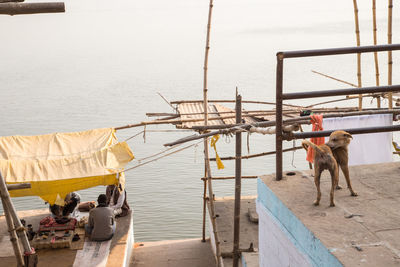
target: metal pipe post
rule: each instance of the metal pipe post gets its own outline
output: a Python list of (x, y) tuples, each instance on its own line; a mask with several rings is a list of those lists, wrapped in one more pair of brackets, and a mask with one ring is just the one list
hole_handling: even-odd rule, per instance
[(400, 44), (389, 44), (387, 45), (382, 45), (362, 46), (354, 47), (332, 48), (324, 49), (302, 50), (295, 51), (279, 52), (278, 55), (282, 53), (282, 58), (290, 58), (311, 57), (318, 56), (339, 55), (361, 53), (376, 52), (389, 51), (400, 50)]
[(334, 96), (349, 95), (360, 94), (358, 93), (365, 94), (379, 93), (394, 92), (400, 92), (400, 85), (390, 85), (386, 86), (377, 86), (357, 88), (337, 89), (331, 90), (309, 91), (304, 92), (286, 93), (281, 95), (284, 100), (289, 100), (309, 98), (324, 97)]
[[(345, 131), (351, 134), (361, 134), (374, 133), (387, 132), (400, 131), (400, 125), (393, 125), (391, 126), (387, 126), (367, 127), (361, 128), (341, 129), (341, 130)], [(295, 139), (299, 139), (312, 138), (329, 136), (331, 133), (335, 131), (336, 130), (327, 130), (323, 131), (309, 132), (305, 132), (293, 133), (290, 137), (290, 139), (294, 138)]]
[(283, 139), (282, 132), (282, 126), (283, 114), (282, 116), (283, 108), (282, 101), (283, 101), (282, 97), (283, 91), (283, 56), (280, 52), (277, 55), (277, 63), (276, 86), (276, 180), (282, 180), (282, 174), (283, 168), (282, 164), (283, 162), (282, 143)]
[[(233, 267), (239, 267), (240, 250), (239, 252), (240, 234), (240, 221), (241, 187), (241, 158), (242, 152), (241, 150), (242, 146), (241, 133), (239, 130), (236, 134), (236, 149), (235, 147), (236, 152), (235, 173), (235, 195), (234, 218), (234, 233), (233, 256)], [(241, 123), (242, 119), (242, 108), (241, 102), (242, 98), (241, 95), (236, 95), (236, 123)]]
[[(202, 242), (206, 242), (205, 236), (206, 226), (206, 217), (207, 193), (207, 178), (203, 180), (204, 182), (203, 202), (203, 218), (202, 223), (203, 221), (202, 228)], [(206, 172), (205, 177), (207, 177), (207, 173)]]

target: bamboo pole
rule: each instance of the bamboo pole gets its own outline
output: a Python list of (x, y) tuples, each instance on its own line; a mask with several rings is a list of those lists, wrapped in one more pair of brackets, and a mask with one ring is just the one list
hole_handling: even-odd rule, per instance
[[(241, 157), (241, 159), (249, 159), (257, 157), (265, 156), (270, 155), (272, 155), (276, 153), (276, 151), (268, 151), (270, 152), (266, 152), (255, 154), (244, 156)], [(283, 151), (281, 152), (288, 152), (304, 148), (301, 146), (297, 146), (295, 147), (281, 150)], [(219, 159), (224, 160), (235, 160), (236, 158), (235, 156), (231, 156), (229, 157), (222, 157)], [(210, 161), (216, 161), (216, 158), (210, 158)], [(245, 178), (243, 175), (242, 178)]]
[(334, 77), (320, 72), (314, 70), (310, 70), (314, 73), (330, 79), (343, 83), (349, 85), (353, 87), (357, 87), (358, 86), (354, 84), (340, 79)]
[(3, 210), (4, 212), (7, 225), (9, 234), (10, 234), (10, 240), (12, 243), (14, 252), (17, 262), (17, 267), (24, 266), (24, 264), (23, 257), (21, 251), (18, 240), (18, 237), (8, 208), (2, 195), (1, 197), (3, 206)]
[[(241, 190), (241, 164), (242, 146), (241, 131), (236, 132), (235, 145), (236, 158), (235, 161), (235, 189), (234, 212), (234, 216), (233, 247), (233, 267), (238, 267), (239, 263), (240, 254), (239, 250), (240, 238), (240, 224)], [(241, 95), (237, 95), (237, 87), (236, 90), (236, 123), (241, 123), (242, 121)]]
[[(273, 102), (258, 101), (244, 100), (243, 100), (242, 99), (242, 103), (258, 104), (275, 105), (277, 104)], [(193, 103), (203, 103), (203, 100), (182, 100), (180, 101), (171, 101), (171, 104), (176, 104)], [(236, 101), (234, 100), (208, 100), (209, 103), (233, 103)], [(301, 106), (290, 104), (283, 104), (283, 106), (296, 107), (301, 107)]]
[[(373, 37), (374, 45), (377, 45), (377, 31), (376, 12), (376, 0), (372, 0), (372, 4), (373, 22)], [(376, 80), (376, 86), (379, 86), (380, 84), (379, 73), (378, 54), (375, 50), (374, 55), (375, 68)], [(380, 108), (381, 106), (381, 101), (380, 96), (377, 96), (377, 107)]]
[[(392, 20), (393, 4), (393, 0), (388, 0), (389, 5), (388, 6), (388, 44), (392, 44)], [(393, 66), (392, 57), (392, 51), (388, 51), (388, 85), (392, 85), (392, 64)], [(388, 96), (389, 108), (390, 109), (394, 108), (393, 107), (393, 103), (392, 92), (389, 92)]]
[[(241, 111), (243, 112), (242, 116), (258, 116), (269, 115), (273, 115), (277, 112), (274, 110), (245, 110)], [(314, 112), (319, 111), (329, 112), (333, 111), (342, 110), (358, 110), (358, 108), (352, 107), (343, 107), (325, 108), (321, 107), (323, 108), (317, 108), (313, 109)], [(283, 112), (285, 114), (298, 114), (300, 109), (284, 109)], [(187, 115), (189, 116), (196, 115), (204, 115), (204, 112), (195, 112), (193, 113), (181, 113), (176, 115), (176, 117)], [(223, 111), (219, 112), (208, 112), (209, 115), (232, 114), (233, 114), (233, 111)], [(171, 114), (167, 113), (164, 113), (166, 115), (158, 115), (163, 113), (147, 113), (145, 114), (150, 117), (155, 116), (168, 116)], [(302, 110), (308, 107), (303, 107), (301, 110)], [(221, 118), (225, 118), (227, 117), (223, 117)]]
[[(212, 180), (226, 180), (235, 179), (235, 176), (226, 176), (222, 177), (212, 177)], [(241, 176), (242, 179), (255, 179), (259, 177), (260, 176)], [(206, 178), (201, 178), (201, 180), (205, 181), (208, 179)]]
[[(354, 11), (355, 19), (355, 27), (357, 46), (360, 46), (360, 35), (359, 24), (358, 13), (357, 0), (353, 0)], [(361, 72), (361, 53), (357, 53), (357, 69), (358, 87), (360, 88), (362, 87)], [(362, 94), (360, 94), (359, 97), (359, 110), (363, 109), (362, 108)]]
[[(204, 138), (204, 154), (205, 168), (205, 172), (207, 179), (209, 195), (208, 201), (210, 208), (209, 212), (210, 214), (214, 237), (216, 249), (216, 259), (217, 267), (222, 267), (222, 262), (219, 239), (217, 231), (216, 219), (212, 185), (211, 175), (211, 171), (209, 157), (208, 138)], [(204, 66), (203, 89), (203, 97), (204, 119), (204, 125), (207, 126), (208, 122), (208, 63), (208, 59), (210, 47), (210, 42), (211, 22), (212, 16), (213, 0), (210, 0), (209, 5), (209, 9), (207, 27), (207, 31), (205, 53)]]

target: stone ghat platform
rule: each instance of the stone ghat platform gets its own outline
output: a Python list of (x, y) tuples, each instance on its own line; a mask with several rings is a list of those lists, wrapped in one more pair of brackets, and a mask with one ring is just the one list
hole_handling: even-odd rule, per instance
[(329, 173), (325, 171), (321, 178), (321, 184), (322, 198), (319, 206), (312, 205), (317, 195), (311, 171), (303, 172), (287, 172), (282, 181), (276, 181), (274, 175), (261, 176), (258, 181), (257, 211), (259, 215), (259, 242), (260, 266), (400, 266), (400, 162), (350, 167), (350, 175), (353, 188), (360, 196), (351, 197), (341, 172), (339, 184), (344, 188), (335, 192), (335, 207), (329, 207), (329, 194), (331, 183)]
[[(84, 240), (84, 230), (78, 227), (75, 232), (80, 233), (81, 241), (73, 242), (71, 248), (40, 249), (36, 250), (38, 257), (38, 266), (43, 266), (47, 267), (52, 266), (62, 267), (79, 266), (105, 266), (109, 267), (116, 266), (129, 266), (134, 243), (132, 211), (126, 217), (116, 219), (117, 223), (116, 232), (112, 240), (105, 242), (91, 242), (86, 238)], [(17, 265), (7, 228), (7, 225), (3, 214), (0, 218), (0, 266), (15, 266)], [(27, 225), (32, 224), (34, 232), (38, 230), (40, 220), (50, 214), (47, 208), (44, 210), (36, 210), (18, 211), (19, 218), (25, 220)]]

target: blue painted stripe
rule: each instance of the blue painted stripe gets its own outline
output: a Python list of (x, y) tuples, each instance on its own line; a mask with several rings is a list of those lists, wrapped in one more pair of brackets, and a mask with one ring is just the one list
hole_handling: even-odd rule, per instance
[(292, 242), (299, 250), (299, 251), (308, 256), (313, 266), (318, 266), (341, 267), (343, 266), (339, 261), (322, 243), (286, 206), (283, 202), (278, 199), (277, 197), (259, 177), (257, 183), (258, 196), (257, 201), (269, 211), (270, 215), (280, 223), (277, 223)]
[(242, 262), (242, 267), (247, 267), (247, 264), (243, 255), (241, 256)]

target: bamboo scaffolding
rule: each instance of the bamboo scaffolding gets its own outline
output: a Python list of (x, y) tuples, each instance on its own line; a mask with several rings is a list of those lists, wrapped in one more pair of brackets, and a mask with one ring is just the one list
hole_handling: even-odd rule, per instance
[[(354, 11), (355, 19), (355, 28), (356, 36), (357, 46), (360, 46), (360, 35), (359, 24), (358, 13), (357, 0), (353, 0)], [(357, 70), (358, 86), (356, 87), (360, 88), (362, 87), (361, 72), (361, 53), (357, 53)], [(359, 97), (359, 110), (363, 109), (362, 108), (362, 94), (360, 94)]]
[[(147, 125), (171, 124), (180, 124), (188, 122), (198, 122), (203, 121), (205, 120), (201, 118), (198, 118), (194, 119), (190, 119), (178, 120), (174, 119), (170, 120), (166, 119), (160, 119), (152, 121), (145, 121), (135, 124), (130, 124), (123, 126), (116, 127), (113, 129), (117, 130), (121, 130), (131, 128), (139, 127)], [(313, 109), (314, 112), (328, 112), (326, 113), (334, 112), (338, 110), (341, 110), (341, 108), (337, 108), (327, 109), (322, 108), (320, 109)], [(208, 118), (207, 121), (213, 120), (217, 120), (230, 119), (235, 117), (234, 115), (231, 115), (227, 116), (221, 116), (212, 118)], [(288, 110), (283, 113), (285, 115), (291, 114), (295, 114), (299, 112), (299, 110), (293, 111), (295, 110)], [(271, 115), (275, 114), (275, 111), (266, 111), (266, 114), (261, 114), (260, 112), (260, 116), (263, 115)], [(244, 117), (253, 117), (258, 115), (252, 114), (245, 114), (241, 116)], [(347, 111), (355, 110), (353, 109), (355, 108), (348, 107), (346, 107)], [(302, 110), (309, 108), (311, 106), (306, 106), (308, 107), (303, 107)], [(197, 126), (193, 126), (192, 129), (194, 129), (198, 130)], [(200, 114), (204, 114), (202, 111)], [(231, 113), (233, 112), (228, 112)]]
[[(392, 44), (392, 20), (393, 4), (393, 0), (388, 0), (389, 5), (388, 6), (388, 44)], [(388, 51), (388, 85), (392, 85), (392, 67), (393, 63), (392, 58), (392, 51)], [(389, 92), (388, 96), (389, 108), (392, 109), (393, 107), (393, 103), (392, 92)]]
[[(248, 115), (249, 116), (275, 115), (276, 111), (274, 110), (243, 110), (244, 116)], [(321, 112), (319, 111), (328, 112), (334, 112), (340, 110), (358, 110), (357, 108), (353, 107), (336, 107), (332, 108), (316, 108), (312, 110), (315, 112)], [(310, 106), (307, 106), (300, 109), (284, 109), (283, 112), (285, 114), (298, 114), (299, 110), (303, 110)], [(174, 116), (174, 114), (166, 113), (146, 113), (146, 115), (150, 117), (157, 116), (157, 117), (162, 116)], [(176, 114), (176, 117), (183, 116), (199, 115), (203, 115), (205, 113), (203, 112), (195, 112), (193, 113), (184, 113)], [(232, 114), (233, 114), (233, 111), (223, 111), (219, 112), (208, 112), (209, 115)], [(160, 114), (164, 114), (165, 115), (160, 115)]]
[[(251, 126), (260, 127), (265, 127), (274, 126), (276, 123), (276, 121), (265, 121), (267, 122), (262, 122), (250, 124), (246, 124), (244, 123), (227, 126), (223, 125), (209, 126), (203, 126), (199, 127), (202, 131), (212, 129), (221, 128), (218, 130), (214, 131), (203, 134), (198, 135), (194, 135), (176, 140), (176, 141), (164, 144), (164, 146), (171, 146), (187, 142), (192, 141), (211, 136), (218, 134), (229, 134), (233, 133), (237, 131), (244, 131), (248, 130)], [(324, 118), (343, 117), (363, 115), (386, 114), (390, 113), (394, 115), (396, 114), (400, 114), (400, 109), (394, 109), (390, 110), (386, 109), (382, 109), (380, 110), (371, 110), (352, 112), (344, 112), (340, 113), (328, 114), (324, 115)], [(312, 118), (309, 116), (302, 117), (294, 118), (283, 120), (283, 124), (295, 124), (293, 123), (302, 124), (311, 124), (310, 119)]]
[[(373, 37), (374, 45), (377, 45), (377, 31), (376, 12), (376, 0), (372, 0), (372, 4), (373, 22)], [(378, 54), (375, 50), (374, 55), (374, 57), (376, 82), (376, 86), (379, 86), (380, 84), (379, 73)], [(377, 107), (380, 108), (381, 106), (381, 101), (380, 96), (377, 96)]]

